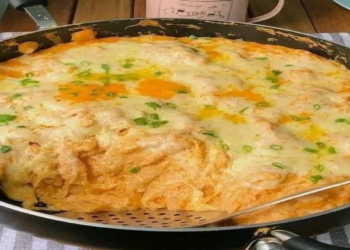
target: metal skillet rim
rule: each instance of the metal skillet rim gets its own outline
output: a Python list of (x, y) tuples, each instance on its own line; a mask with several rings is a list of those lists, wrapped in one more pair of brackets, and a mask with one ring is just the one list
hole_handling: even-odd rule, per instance
[[(153, 232), (203, 232), (222, 231), (248, 229), (266, 227), (277, 225), (281, 225), (293, 222), (300, 221), (322, 216), (345, 209), (350, 208), (350, 204), (348, 204), (332, 209), (295, 218), (263, 223), (245, 225), (225, 226), (220, 227), (186, 228), (148, 228), (140, 227), (122, 226), (110, 225), (92, 222), (88, 222), (64, 218), (49, 214), (27, 209), (7, 203), (3, 201), (0, 201), (0, 206), (22, 213), (55, 221), (97, 228), (102, 228), (118, 230)], [(185, 22), (187, 21), (199, 21), (205, 23), (214, 23), (226, 25), (233, 25), (238, 24), (238, 25), (259, 27), (266, 28), (276, 31), (282, 31), (294, 34), (297, 36), (307, 37), (345, 49), (350, 49), (349, 47), (304, 33), (302, 32), (269, 26), (260, 24), (230, 21), (206, 20), (191, 19), (161, 18), (136, 18), (130, 19), (120, 19), (104, 20), (93, 22), (81, 23), (58, 26), (43, 30), (29, 32), (6, 39), (0, 42), (1, 43), (39, 32), (49, 32), (61, 28), (77, 28), (105, 22), (110, 22), (128, 20), (153, 20), (155, 21), (160, 20), (165, 21), (180, 20)]]

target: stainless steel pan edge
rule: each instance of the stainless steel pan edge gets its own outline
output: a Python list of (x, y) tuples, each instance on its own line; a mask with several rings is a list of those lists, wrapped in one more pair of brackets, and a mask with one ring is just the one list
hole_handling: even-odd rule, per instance
[[(346, 224), (350, 222), (350, 205), (324, 212), (294, 219), (268, 223), (244, 226), (233, 226), (216, 228), (184, 229), (179, 230), (173, 229), (158, 230), (122, 227), (111, 227), (94, 223), (84, 224), (79, 224), (75, 221), (65, 221), (52, 215), (45, 215), (44, 219), (41, 213), (30, 211), (11, 204), (4, 196), (0, 204), (0, 221), (7, 226), (33, 234), (39, 237), (49, 238), (67, 243), (85, 246), (112, 249), (163, 249), (230, 249), (241, 246), (246, 243), (257, 228), (275, 226), (305, 235), (309, 235), (323, 232), (332, 228)], [(316, 38), (301, 33), (259, 25), (233, 22), (207, 21), (176, 19), (124, 19), (63, 26), (42, 31), (34, 32), (1, 42), (0, 47), (1, 51), (0, 60), (3, 61), (20, 55), (15, 44), (27, 41), (36, 41), (41, 44), (40, 49), (48, 48), (55, 45), (58, 41), (46, 34), (52, 34), (62, 42), (69, 42), (71, 33), (86, 27), (93, 28), (97, 33), (98, 37), (117, 36), (136, 36), (144, 34), (154, 34), (176, 36), (186, 36), (190, 35), (203, 36), (221, 36), (233, 39), (240, 39), (262, 43), (281, 45), (293, 48), (309, 50), (314, 53), (337, 61), (350, 68), (350, 49)], [(147, 248), (139, 247), (144, 244)], [(184, 240), (191, 242), (184, 244)]]

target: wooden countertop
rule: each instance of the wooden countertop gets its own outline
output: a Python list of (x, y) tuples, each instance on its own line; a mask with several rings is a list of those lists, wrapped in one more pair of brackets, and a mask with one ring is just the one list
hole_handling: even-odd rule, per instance
[[(350, 32), (350, 11), (337, 5), (331, 0), (287, 0), (284, 8), (278, 15), (271, 19), (260, 23), (261, 24), (269, 25), (308, 33), (335, 32)], [(49, 0), (49, 4), (48, 9), (59, 25), (92, 21), (99, 20), (138, 17), (145, 17), (145, 0)], [(0, 32), (30, 31), (36, 29), (35, 25), (26, 14), (18, 11), (8, 8), (3, 18), (0, 23)], [(250, 0), (249, 15), (253, 16), (265, 13), (272, 9), (278, 0)]]

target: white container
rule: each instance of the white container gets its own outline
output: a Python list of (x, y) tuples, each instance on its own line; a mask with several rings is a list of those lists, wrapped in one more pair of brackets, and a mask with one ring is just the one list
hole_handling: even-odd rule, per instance
[[(260, 16), (251, 18), (247, 18), (247, 13), (249, 0), (146, 0), (146, 18), (184, 18), (203, 19), (248, 22), (259, 22), (273, 17), (279, 13), (283, 7), (285, 0), (279, 0), (275, 8), (267, 14)], [(265, 2), (261, 0), (262, 4)]]

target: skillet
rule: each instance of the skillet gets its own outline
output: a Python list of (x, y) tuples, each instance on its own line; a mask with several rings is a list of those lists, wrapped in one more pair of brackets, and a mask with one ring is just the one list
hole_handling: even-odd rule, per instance
[[(30, 211), (22, 208), (20, 203), (8, 199), (4, 194), (0, 194), (0, 222), (8, 227), (35, 235), (64, 243), (85, 247), (103, 249), (203, 249), (220, 250), (243, 249), (246, 245), (246, 249), (267, 250), (281, 249), (282, 244), (288, 249), (301, 250), (299, 249), (320, 250), (346, 249), (326, 245), (293, 235), (290, 231), (305, 236), (315, 235), (346, 224), (350, 223), (350, 204), (331, 210), (298, 218), (274, 222), (251, 225), (182, 229), (154, 229), (120, 226), (114, 226), (95, 223), (83, 223), (76, 220), (63, 219), (52, 214)], [(210, 37), (223, 37), (231, 39), (240, 39), (265, 44), (280, 45), (296, 49), (303, 49), (329, 59), (335, 60), (350, 69), (350, 49), (336, 44), (301, 33), (260, 25), (232, 22), (205, 20), (179, 19), (128, 19), (93, 22), (56, 27), (54, 22), (49, 14), (43, 6), (47, 5), (47, 0), (9, 0), (10, 4), (16, 9), (27, 12), (39, 25), (40, 30), (0, 42), (0, 61), (4, 61), (21, 55), (16, 45), (26, 41), (37, 41), (40, 45), (39, 50), (51, 47), (59, 43), (70, 42), (72, 33), (87, 27), (97, 32), (97, 38), (115, 36), (137, 36), (145, 34), (153, 34), (179, 37), (192, 35)], [(273, 229), (264, 234), (253, 237), (256, 230), (267, 227)], [(283, 237), (276, 237), (276, 228), (289, 231), (280, 231)]]

